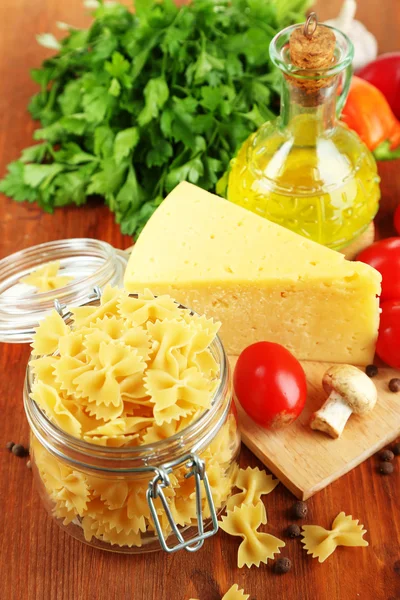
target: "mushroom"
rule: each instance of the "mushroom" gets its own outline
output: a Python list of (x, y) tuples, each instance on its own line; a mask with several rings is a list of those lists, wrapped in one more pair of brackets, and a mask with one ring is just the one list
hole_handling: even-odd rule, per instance
[(377, 400), (377, 390), (372, 380), (362, 371), (352, 365), (338, 365), (330, 367), (325, 373), (322, 382), (324, 389), (329, 396), (324, 404), (311, 418), (310, 425), (312, 429), (324, 432), (334, 438), (340, 437), (349, 418), (352, 413), (362, 415), (367, 413), (373, 409)]

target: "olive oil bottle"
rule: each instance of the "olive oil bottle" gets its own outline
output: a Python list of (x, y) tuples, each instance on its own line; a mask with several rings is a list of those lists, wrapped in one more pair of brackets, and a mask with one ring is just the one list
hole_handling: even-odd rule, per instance
[(231, 163), (227, 176), (226, 196), (229, 200), (306, 237), (334, 249), (339, 249), (349, 244), (365, 230), (377, 212), (380, 195), (376, 163), (372, 155), (357, 135), (338, 120), (348, 92), (352, 73), (351, 66), (353, 55), (352, 43), (344, 34), (333, 28), (317, 23), (313, 14), (305, 25), (295, 25), (280, 32), (270, 44), (270, 58), (283, 72), (281, 115), (276, 121), (267, 123), (247, 140)]

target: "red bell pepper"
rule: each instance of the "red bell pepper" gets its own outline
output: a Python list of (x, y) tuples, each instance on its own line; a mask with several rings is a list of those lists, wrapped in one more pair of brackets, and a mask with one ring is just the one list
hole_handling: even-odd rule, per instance
[(353, 77), (348, 98), (342, 114), (342, 120), (352, 129), (357, 132), (360, 137), (378, 160), (386, 160), (400, 158), (400, 123), (394, 115), (383, 93), (370, 83), (358, 77)]
[(357, 76), (368, 81), (380, 90), (385, 96), (395, 116), (400, 120), (400, 52), (392, 52), (380, 56), (375, 60), (368, 64), (357, 72)]

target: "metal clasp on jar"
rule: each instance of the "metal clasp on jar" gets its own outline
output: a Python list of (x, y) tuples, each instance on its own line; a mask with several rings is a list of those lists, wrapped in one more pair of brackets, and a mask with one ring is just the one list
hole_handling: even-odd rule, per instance
[[(216, 534), (218, 530), (218, 524), (216, 512), (209, 483), (206, 472), (204, 461), (195, 454), (189, 454), (175, 461), (169, 463), (160, 468), (155, 468), (156, 475), (150, 483), (147, 492), (147, 499), (160, 543), (164, 551), (171, 553), (184, 549), (190, 552), (194, 552), (200, 549), (204, 545), (204, 540)], [(184, 478), (195, 477), (196, 497), (196, 512), (198, 532), (197, 536), (186, 541), (175, 522), (165, 495), (163, 489), (171, 485), (169, 475), (175, 467), (185, 462), (188, 472)], [(172, 530), (178, 540), (178, 544), (174, 546), (168, 546), (167, 541), (164, 536), (159, 517), (154, 502), (155, 498), (160, 498), (162, 504)], [(212, 523), (212, 530), (205, 532), (204, 529), (201, 490), (201, 481), (203, 483)]]

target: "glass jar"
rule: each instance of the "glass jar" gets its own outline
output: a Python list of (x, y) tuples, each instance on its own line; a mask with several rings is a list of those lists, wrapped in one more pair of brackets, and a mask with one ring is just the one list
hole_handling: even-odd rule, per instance
[[(238, 468), (240, 441), (228, 362), (221, 342), (217, 337), (210, 349), (220, 368), (220, 382), (212, 400), (211, 408), (178, 434), (142, 446), (117, 448), (100, 446), (72, 437), (50, 422), (30, 396), (33, 383), (33, 373), (28, 363), (24, 389), (24, 405), (31, 432), (30, 450), (33, 474), (45, 507), (58, 524), (74, 537), (94, 547), (121, 553), (147, 552), (162, 549), (170, 553), (185, 547), (190, 551), (198, 550), (207, 538), (218, 531), (217, 515), (223, 508), (231, 492)], [(67, 306), (93, 305), (100, 300), (101, 289), (108, 284), (121, 288), (129, 253), (115, 249), (105, 242), (85, 238), (63, 240), (42, 244), (13, 254), (0, 261), (0, 342), (31, 342), (35, 331), (41, 321), (55, 307), (67, 324), (72, 316)], [(23, 278), (52, 261), (59, 261), (61, 274), (74, 278), (64, 287), (41, 293), (20, 281)]]
[[(30, 342), (39, 323), (54, 307), (54, 300), (67, 305), (80, 305), (88, 300), (96, 287), (103, 287), (108, 284), (121, 287), (123, 283), (123, 277), (129, 254), (114, 248), (106, 242), (87, 238), (75, 238), (59, 240), (34, 246), (8, 256), (0, 261), (0, 341), (11, 343)], [(54, 261), (59, 261), (61, 274), (74, 279), (64, 287), (46, 292), (39, 293), (33, 288), (21, 282), (22, 279), (44, 265)]]
[[(220, 384), (214, 395), (211, 408), (178, 434), (151, 444), (134, 447), (112, 448), (91, 444), (70, 436), (51, 423), (30, 397), (33, 380), (31, 369), (28, 364), (24, 392), (24, 405), (31, 431), (30, 451), (33, 473), (43, 502), (48, 512), (64, 530), (76, 538), (94, 547), (116, 552), (127, 553), (147, 552), (162, 549), (171, 553), (184, 547), (191, 551), (199, 549), (207, 538), (218, 531), (217, 514), (222, 511), (233, 488), (238, 466), (240, 439), (232, 396), (232, 387), (228, 360), (218, 337), (209, 348), (220, 367)], [(171, 532), (176, 538), (170, 542)]]
[(297, 233), (336, 250), (344, 248), (365, 231), (377, 213), (380, 194), (377, 167), (373, 156), (358, 136), (339, 121), (341, 111), (347, 98), (352, 73), (353, 45), (347, 36), (334, 28), (318, 23), (318, 29), (334, 37), (333, 61), (325, 68), (300, 68), (293, 63), (291, 52), (291, 37), (302, 25), (288, 27), (275, 36), (270, 45), (270, 59), (282, 73), (281, 114), (279, 118), (266, 123), (245, 142), (231, 163), (227, 176), (220, 182), (217, 190), (229, 200)]

